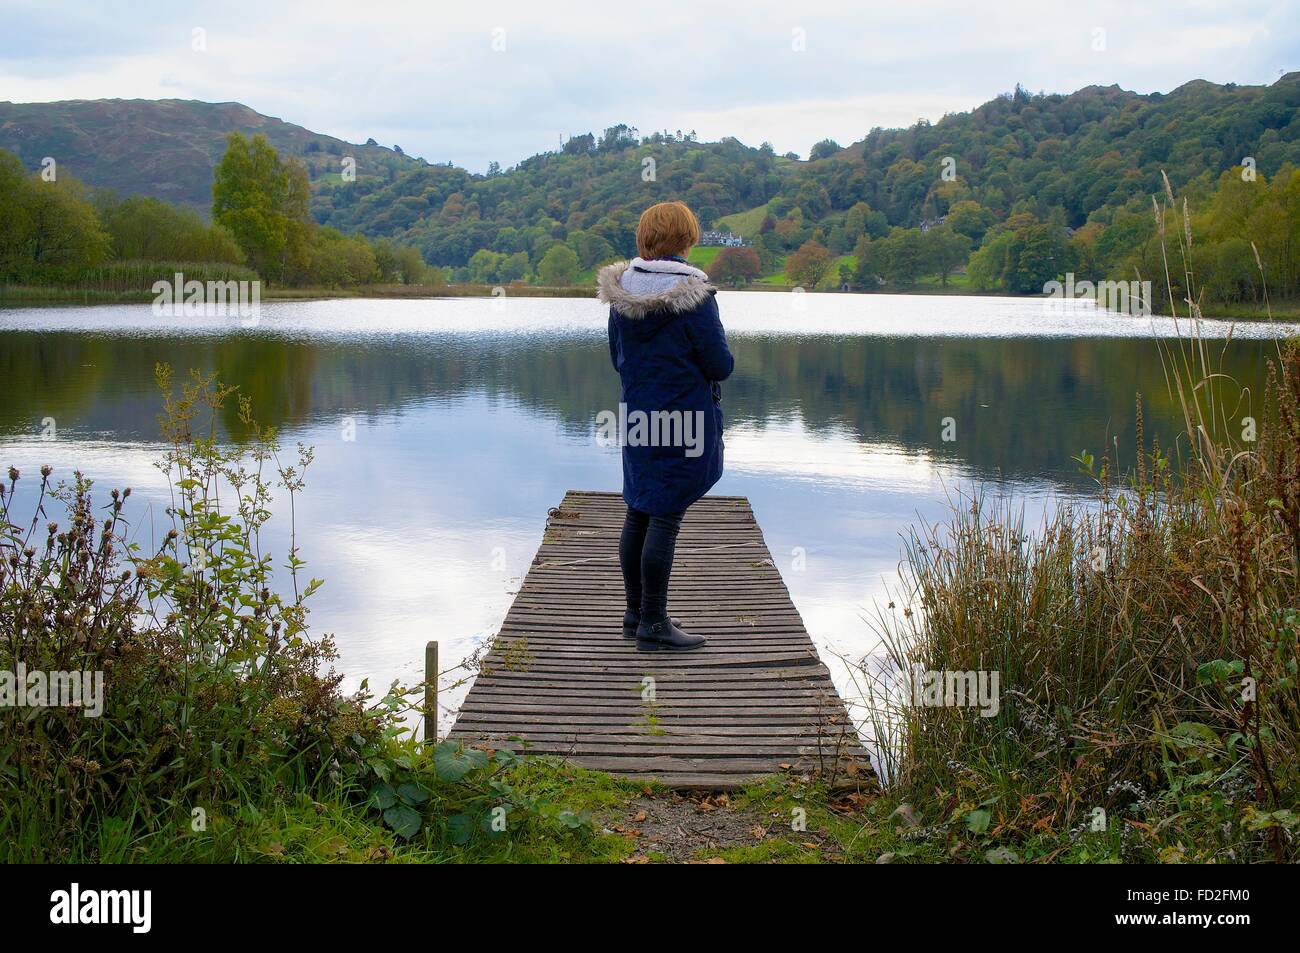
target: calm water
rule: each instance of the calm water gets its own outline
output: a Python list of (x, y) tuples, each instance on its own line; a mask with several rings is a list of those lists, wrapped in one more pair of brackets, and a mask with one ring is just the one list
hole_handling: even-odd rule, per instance
[[(618, 451), (599, 447), (592, 436), (595, 414), (618, 403), (618, 383), (605, 347), (605, 309), (594, 301), (518, 298), (270, 303), (254, 328), (221, 319), (155, 318), (147, 305), (0, 311), (0, 461), (33, 476), (44, 462), (66, 477), (79, 467), (102, 489), (132, 486), (130, 516), (142, 541), (165, 531), (165, 487), (153, 463), (159, 456), (154, 362), (211, 370), (253, 397), (260, 421), (281, 427), (285, 445), (312, 443), (317, 456), (299, 511), (299, 541), (311, 575), (327, 580), (313, 602), (312, 625), (336, 635), (349, 685), (420, 679), (424, 641), (440, 639), (444, 660), (461, 658), (491, 638), (539, 543), (546, 512), (570, 488), (619, 489)], [(823, 655), (843, 683), (838, 656), (858, 659), (876, 646), (867, 618), (896, 575), (902, 536), (913, 523), (943, 520), (950, 496), (977, 489), (1022, 500), (1030, 524), (1055, 500), (1089, 491), (1071, 458), (1082, 450), (1132, 446), (1135, 393), (1143, 394), (1148, 430), (1172, 436), (1174, 420), (1155, 337), (1174, 333), (1171, 322), (1091, 312), (1051, 313), (1035, 299), (721, 293), (719, 301), (738, 364), (724, 391), (727, 473), (715, 492), (749, 496), (791, 593)], [(1300, 329), (1238, 325), (1227, 368), (1257, 390), (1272, 343), (1257, 339)], [(285, 548), (282, 522), (269, 535), (279, 563)], [(53, 417), (57, 437), (42, 439), (43, 419)], [(942, 440), (947, 417), (954, 420), (956, 440)], [(1210, 323), (1204, 333), (1223, 337), (1228, 326)], [(806, 566), (796, 572), (794, 550), (806, 551)], [(444, 699), (454, 709), (464, 690)]]

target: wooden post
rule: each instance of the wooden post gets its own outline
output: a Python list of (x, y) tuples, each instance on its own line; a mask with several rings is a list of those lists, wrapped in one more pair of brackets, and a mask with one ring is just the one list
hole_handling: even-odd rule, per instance
[(424, 738), (424, 744), (429, 747), (437, 743), (437, 730), (438, 716), (437, 705), (439, 668), (438, 663), (438, 641), (430, 641), (426, 643), (425, 656)]

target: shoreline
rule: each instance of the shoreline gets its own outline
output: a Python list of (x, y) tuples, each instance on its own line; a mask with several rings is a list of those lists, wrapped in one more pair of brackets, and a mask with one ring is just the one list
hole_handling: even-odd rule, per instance
[[(356, 288), (333, 288), (311, 287), (296, 288), (270, 287), (264, 293), (263, 300), (284, 301), (313, 301), (357, 299), (429, 300), (469, 297), (492, 297), (497, 288), (503, 288), (507, 297), (570, 298), (594, 298), (594, 288), (584, 285), (563, 286), (452, 284), (437, 286), (389, 284), (378, 284)], [(0, 285), (0, 309), (9, 308), (151, 303), (156, 297), (152, 291), (141, 290), (129, 291), (69, 288), (54, 286)], [(1264, 322), (1271, 321), (1300, 321), (1300, 300), (1273, 303), (1270, 310), (1258, 305), (1246, 304), (1224, 305), (1202, 315), (1205, 320)], [(977, 298), (1000, 297), (1032, 299), (1049, 297), (1045, 295), (990, 294), (955, 288), (915, 289), (905, 291), (845, 291), (833, 290), (806, 292), (821, 295), (857, 294), (866, 296), (879, 295), (969, 297)], [(721, 291), (746, 291), (789, 293), (794, 286), (756, 283), (738, 288), (720, 288)]]

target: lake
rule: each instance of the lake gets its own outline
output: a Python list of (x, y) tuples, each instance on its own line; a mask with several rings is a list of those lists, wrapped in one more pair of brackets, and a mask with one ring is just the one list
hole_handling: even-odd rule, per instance
[[(23, 469), (28, 501), (42, 463), (66, 479), (77, 468), (96, 480), (98, 490), (132, 486), (127, 513), (142, 544), (166, 532), (166, 483), (152, 464), (161, 456), (154, 363), (214, 371), (252, 397), (259, 421), (280, 427), (284, 444), (311, 443), (317, 456), (298, 510), (298, 541), (310, 575), (327, 581), (311, 603), (313, 629), (335, 633), (348, 686), (420, 680), (425, 640), (439, 639), (445, 666), (480, 648), (498, 627), (540, 540), (547, 510), (570, 488), (619, 489), (619, 452), (596, 443), (595, 415), (617, 406), (619, 390), (605, 344), (606, 309), (592, 299), (506, 298), (269, 302), (253, 326), (221, 318), (164, 319), (142, 305), (0, 310), (0, 466)], [(748, 496), (806, 626), (842, 687), (848, 678), (840, 658), (859, 659), (877, 647), (869, 619), (896, 578), (903, 536), (914, 523), (941, 521), (957, 494), (1013, 495), (1032, 527), (1057, 500), (1087, 495), (1091, 486), (1072, 457), (1117, 445), (1124, 460), (1132, 460), (1135, 397), (1141, 393), (1148, 430), (1169, 446), (1178, 426), (1156, 339), (1174, 334), (1172, 321), (1096, 312), (1087, 304), (1056, 312), (1041, 300), (960, 296), (828, 295), (722, 291), (718, 300), (736, 359), (736, 373), (724, 386), (726, 474), (714, 492)], [(1224, 369), (1251, 387), (1239, 414), (1256, 412), (1273, 335), (1300, 333), (1296, 326), (1237, 325)], [(286, 547), (283, 520), (275, 520), (268, 535), (280, 564)], [(1203, 333), (1223, 338), (1229, 325), (1207, 321)], [(463, 698), (464, 688), (443, 695), (449, 711)]]

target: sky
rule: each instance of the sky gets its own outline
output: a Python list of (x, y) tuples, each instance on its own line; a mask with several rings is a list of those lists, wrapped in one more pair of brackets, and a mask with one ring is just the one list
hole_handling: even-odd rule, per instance
[(498, 0), (469, 3), (336, 0), (197, 3), (151, 0), (0, 0), (0, 100), (23, 102), (102, 98), (174, 98), (242, 102), (260, 112), (354, 142), (370, 138), (429, 160), (484, 171), (491, 160), (506, 168), (531, 155), (557, 148), (566, 137), (625, 123), (641, 130), (695, 131), (704, 141), (730, 136), (806, 157), (813, 143), (829, 137), (846, 146), (876, 126), (897, 127), (971, 108), (1021, 84), (1032, 91), (1069, 92), (1093, 84), (1164, 93), (1192, 79), (1265, 85), (1300, 67), (1300, 0), (1184, 0), (1180, 2), (1011, 0), (994, 3), (860, 0), (856, 2), (659, 0), (647, 4)]

